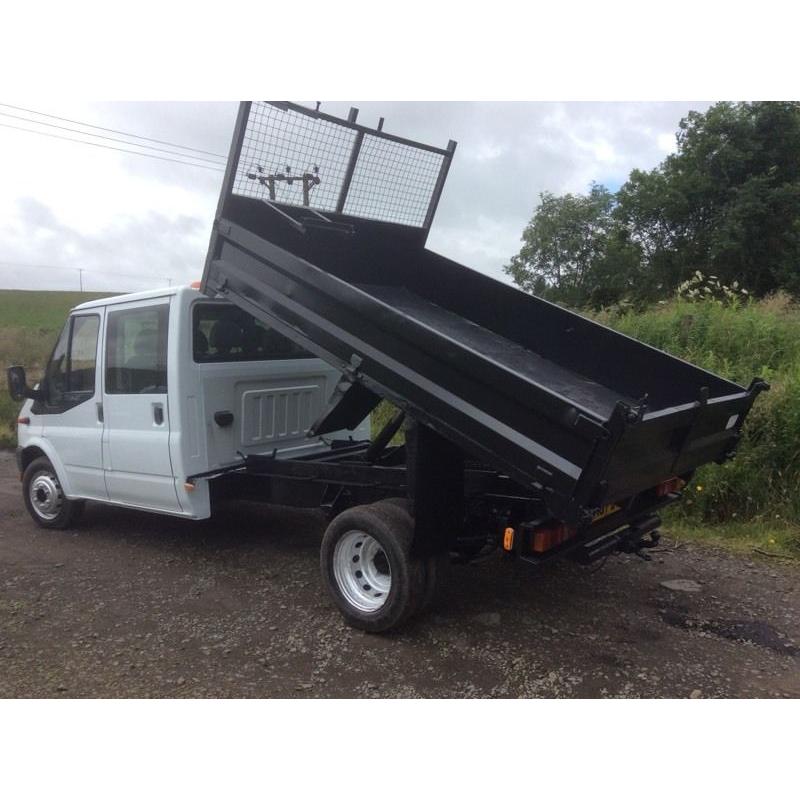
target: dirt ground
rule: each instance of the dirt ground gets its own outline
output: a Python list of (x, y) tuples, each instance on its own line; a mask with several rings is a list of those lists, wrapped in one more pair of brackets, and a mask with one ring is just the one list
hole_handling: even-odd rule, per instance
[[(538, 570), (494, 556), (481, 563), (453, 567), (449, 585), (438, 607), (399, 633), (374, 637), (346, 627), (323, 592), (318, 567), (318, 546), (326, 523), (320, 513), (242, 506), (202, 524), (91, 504), (75, 531), (51, 532), (37, 528), (25, 512), (12, 454), (0, 452), (0, 697), (797, 697), (800, 693), (800, 568), (754, 555), (752, 559), (689, 544), (675, 548), (667, 538), (649, 563), (632, 556), (613, 557), (598, 571), (564, 563)], [(661, 582), (684, 579), (695, 583), (690, 592), (666, 588)]]

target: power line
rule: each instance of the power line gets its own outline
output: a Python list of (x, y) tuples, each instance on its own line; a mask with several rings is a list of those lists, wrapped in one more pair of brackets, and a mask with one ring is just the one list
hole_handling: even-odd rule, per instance
[[(81, 273), (85, 272), (91, 275), (98, 275), (106, 277), (121, 277), (132, 278), (141, 282), (146, 282), (149, 280), (167, 280), (171, 283), (174, 279), (169, 277), (165, 278), (160, 275), (137, 274), (137, 275), (115, 271), (111, 272), (107, 272), (97, 269), (82, 268), (70, 266), (41, 264), (33, 264), (17, 262), (0, 261), (0, 268), (7, 267), (11, 268), (36, 269), (48, 269), (67, 270)], [(82, 282), (82, 274), (80, 277)]]
[(9, 128), (29, 133), (67, 141), (111, 150), (189, 166), (220, 172), (226, 171), (221, 167), (201, 164), (189, 161), (182, 161), (148, 153), (140, 152), (112, 146), (99, 143), (76, 139), (44, 131), (33, 130), (14, 125), (7, 123), (0, 123), (0, 127)]
[[(46, 126), (74, 133), (83, 136), (89, 136), (128, 145), (135, 147), (145, 148), (159, 152), (177, 156), (183, 158), (190, 158), (186, 154), (152, 146), (153, 145), (139, 144), (109, 136), (83, 131), (69, 127), (41, 121), (34, 120), (29, 118), (4, 112), (0, 112), (0, 116), (2, 116), (39, 125)], [(192, 159), (206, 162), (221, 166), (225, 164), (201, 156), (191, 156)]]
[(226, 156), (203, 150), (162, 140), (129, 133), (122, 131), (73, 120), (50, 114), (20, 107), (13, 105), (4, 103), (0, 103), (1, 106), (54, 119), (95, 129), (139, 139), (195, 152), (227, 160)]

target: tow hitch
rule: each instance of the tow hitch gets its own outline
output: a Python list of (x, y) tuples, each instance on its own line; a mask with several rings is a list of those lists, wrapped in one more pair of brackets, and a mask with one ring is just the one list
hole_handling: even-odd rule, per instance
[(628, 553), (632, 553), (646, 561), (652, 560), (652, 557), (647, 553), (642, 551), (649, 549), (655, 548), (659, 543), (661, 535), (656, 529), (649, 533), (649, 538), (642, 538), (637, 541), (627, 540), (622, 543), (619, 549), (623, 552)]
[(573, 552), (573, 558), (580, 563), (589, 564), (616, 551), (634, 554), (647, 561), (651, 559), (650, 555), (643, 551), (657, 546), (661, 537), (657, 529), (661, 523), (660, 516), (653, 515), (636, 522), (621, 530), (604, 534), (597, 538), (584, 543)]

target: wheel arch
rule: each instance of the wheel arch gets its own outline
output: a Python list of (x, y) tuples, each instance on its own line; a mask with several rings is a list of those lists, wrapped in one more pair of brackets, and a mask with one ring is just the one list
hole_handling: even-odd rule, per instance
[(63, 464), (51, 444), (44, 439), (38, 437), (26, 443), (21, 452), (21, 460), (23, 473), (27, 466), (39, 457), (45, 457), (49, 460), (55, 471), (65, 496), (71, 498), (72, 494), (67, 473)]
[(32, 461), (39, 457), (47, 457), (46, 453), (37, 445), (29, 445), (22, 450), (20, 459), (22, 471), (24, 471)]

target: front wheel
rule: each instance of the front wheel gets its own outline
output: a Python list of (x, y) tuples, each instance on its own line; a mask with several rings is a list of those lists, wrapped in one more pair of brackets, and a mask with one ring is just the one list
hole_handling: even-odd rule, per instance
[(349, 625), (368, 632), (383, 632), (402, 624), (418, 609), (425, 590), (426, 577), (423, 562), (410, 555), (413, 527), (406, 515), (397, 512), (396, 508), (374, 505), (353, 507), (338, 515), (329, 525), (323, 538), (320, 557), (322, 577), (331, 596)]
[(78, 518), (84, 507), (83, 501), (71, 500), (65, 497), (57, 475), (49, 460), (45, 457), (38, 457), (28, 465), (23, 474), (23, 489), (25, 505), (33, 520), (41, 527), (51, 529), (64, 529), (72, 525)]

